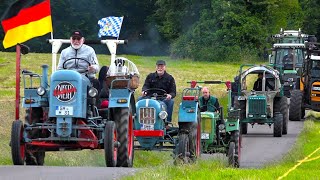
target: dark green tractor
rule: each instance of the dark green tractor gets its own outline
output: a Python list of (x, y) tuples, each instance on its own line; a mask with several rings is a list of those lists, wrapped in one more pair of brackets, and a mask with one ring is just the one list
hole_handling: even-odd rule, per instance
[(305, 52), (306, 48), (304, 42), (307, 41), (314, 41), (315, 37), (311, 35), (303, 34), (300, 29), (298, 31), (294, 30), (290, 30), (284, 31), (281, 29), (279, 34), (274, 35), (273, 37), (275, 41), (272, 48), (272, 54), (270, 54), (269, 59), (270, 66), (279, 71), (281, 83), (283, 87), (284, 95), (291, 99), (289, 110), (289, 114), (290, 120), (296, 121), (300, 121), (304, 116), (304, 109), (302, 108), (298, 109), (298, 107), (303, 107), (302, 93), (299, 88), (302, 87), (301, 78), (303, 70), (302, 69), (305, 56)]
[[(240, 118), (241, 130), (242, 134), (247, 134), (248, 129), (248, 125), (269, 125), (269, 126), (273, 125), (273, 133), (274, 137), (280, 137), (284, 134), (287, 134), (288, 128), (289, 113), (288, 112), (288, 102), (287, 98), (283, 93), (283, 88), (280, 82), (279, 72), (271, 67), (263, 65), (242, 65), (239, 72), (240, 84), (238, 90), (238, 95), (237, 99), (235, 103), (236, 107), (240, 109)], [(262, 81), (262, 86), (261, 90), (254, 90), (250, 87), (252, 86), (253, 82), (258, 74), (263, 74)], [(250, 67), (244, 71), (243, 69), (244, 67)]]

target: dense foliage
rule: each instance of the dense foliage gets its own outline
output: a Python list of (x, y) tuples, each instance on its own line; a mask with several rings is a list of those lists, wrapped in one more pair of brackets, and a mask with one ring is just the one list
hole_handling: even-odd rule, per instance
[[(189, 58), (196, 60), (216, 61), (231, 60), (237, 61), (240, 57), (262, 57), (264, 50), (270, 46), (269, 36), (279, 32), (280, 28), (287, 29), (296, 29), (300, 28), (306, 33), (320, 35), (319, 29), (320, 23), (317, 12), (319, 5), (316, 0), (211, 0), (150, 0), (146, 1), (126, 0), (52, 0), (51, 4), (54, 34), (54, 38), (68, 38), (71, 31), (75, 29), (81, 29), (86, 36), (86, 39), (97, 39), (98, 26), (97, 21), (103, 17), (112, 16), (124, 16), (124, 21), (119, 39), (128, 39), (130, 43), (124, 48), (119, 48), (119, 53), (146, 55), (171, 55), (172, 57)], [(27, 42), (33, 52), (50, 52), (50, 45), (44, 43), (46, 39), (50, 38), (50, 34), (31, 40)], [(2, 0), (0, 6), (0, 14), (3, 14), (8, 6), (12, 3), (12, 0)], [(4, 35), (2, 28), (0, 34), (0, 39), (3, 39)], [(14, 48), (9, 48), (8, 51), (14, 51)], [(103, 51), (97, 48), (98, 53)], [(0, 50), (4, 50), (1, 46)]]

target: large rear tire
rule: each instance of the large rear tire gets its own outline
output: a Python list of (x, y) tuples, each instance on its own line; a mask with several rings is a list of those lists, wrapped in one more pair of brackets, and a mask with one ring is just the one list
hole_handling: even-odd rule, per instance
[(283, 121), (283, 115), (279, 112), (275, 112), (274, 115), (274, 125), (273, 123), (274, 127), (273, 133), (274, 137), (282, 137)]
[(105, 130), (104, 145), (105, 156), (106, 166), (109, 167), (115, 167), (117, 164), (117, 159), (118, 149), (116, 145), (115, 147), (115, 143), (117, 142), (117, 131), (115, 125), (116, 124), (112, 121), (108, 121), (106, 124)]
[(176, 160), (175, 158), (175, 164), (177, 164), (177, 161), (184, 163), (189, 163), (190, 161), (190, 149), (189, 138), (188, 134), (182, 133), (179, 135), (178, 144), (178, 150), (177, 154), (178, 156)]
[(132, 113), (132, 109), (131, 107), (129, 108), (116, 108), (114, 111), (114, 119), (116, 123), (117, 131), (117, 135), (118, 135), (117, 139), (120, 144), (119, 148), (118, 146), (117, 165), (119, 167), (132, 167), (133, 165), (133, 155), (134, 151), (133, 146), (134, 141), (133, 140), (133, 124)]
[(241, 139), (240, 135), (241, 136), (239, 131), (237, 130), (231, 133), (232, 142), (234, 142), (235, 146), (235, 150), (234, 161), (231, 161), (235, 163), (231, 164), (229, 164), (233, 167), (237, 167), (238, 169), (240, 165), (241, 151)]
[(227, 158), (228, 156), (228, 162), (229, 166), (234, 167), (235, 167), (236, 159), (235, 154), (236, 156), (235, 152), (236, 152), (235, 142), (230, 142), (229, 144)]
[(24, 130), (23, 126), (23, 122), (19, 120), (15, 120), (12, 124), (11, 137), (11, 151), (13, 163), (15, 165), (24, 165), (25, 161), (26, 150), (26, 146), (24, 142), (23, 141), (23, 134)]
[[(40, 165), (40, 166), (44, 165), (45, 159), (45, 151), (32, 151), (27, 148), (26, 149), (26, 157), (25, 162), (26, 160), (26, 165)], [(43, 117), (43, 109), (38, 107), (39, 108), (30, 108), (26, 109), (26, 113), (25, 120), (27, 123), (31, 125), (40, 122), (42, 117)], [(29, 138), (33, 139), (34, 138), (38, 138), (43, 136), (45, 134), (41, 134), (41, 129), (32, 129), (28, 134)]]
[(299, 90), (292, 90), (291, 93), (290, 104), (289, 115), (289, 119), (292, 121), (300, 121), (302, 116), (303, 104), (302, 98), (303, 98), (302, 92)]
[(243, 134), (247, 134), (248, 126), (248, 124), (246, 123), (241, 123), (242, 120), (245, 119), (246, 119), (246, 101), (240, 101), (239, 104), (239, 108), (241, 109), (240, 112), (240, 120), (241, 132)]
[(192, 161), (194, 161), (201, 156), (201, 115), (199, 110), (198, 112), (197, 123), (193, 123), (191, 128), (191, 134), (189, 135), (190, 149), (191, 157)]

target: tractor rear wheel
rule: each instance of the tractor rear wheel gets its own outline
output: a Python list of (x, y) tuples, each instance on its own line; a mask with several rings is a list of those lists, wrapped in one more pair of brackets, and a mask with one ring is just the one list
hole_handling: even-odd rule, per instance
[(291, 93), (290, 104), (289, 115), (289, 119), (292, 121), (300, 121), (302, 116), (302, 111), (304, 110), (303, 106), (302, 102), (303, 103), (302, 99), (303, 97), (302, 92), (299, 90), (292, 90)]
[(232, 132), (231, 133), (231, 138), (232, 140), (230, 141), (234, 142), (235, 146), (235, 147), (234, 164), (229, 164), (231, 165), (238, 168), (240, 165), (241, 149), (241, 139), (240, 135), (241, 137), (239, 130), (237, 130)]
[(184, 133), (182, 133), (179, 135), (178, 144), (178, 150), (177, 155), (178, 153), (178, 158), (174, 161), (178, 161), (177, 160), (182, 162), (183, 163), (188, 163), (190, 159), (190, 149), (189, 138), (188, 134)]
[(201, 156), (201, 114), (199, 109), (198, 108), (198, 113), (197, 122), (192, 124), (191, 129), (191, 134), (189, 136), (190, 147), (191, 159), (194, 161)]
[(115, 147), (115, 142), (117, 142), (117, 132), (115, 127), (115, 123), (112, 121), (108, 121), (106, 124), (105, 130), (104, 145), (105, 156), (106, 166), (109, 167), (115, 167), (117, 163), (117, 151), (118, 149), (116, 145)]
[(227, 158), (228, 156), (228, 162), (229, 166), (234, 167), (235, 167), (236, 161), (236, 156), (235, 158), (236, 154), (236, 149), (235, 142), (232, 142), (232, 140), (229, 144)]
[(115, 124), (116, 122), (117, 132), (117, 139), (120, 144), (118, 148), (117, 161), (117, 166), (120, 167), (132, 167), (133, 165), (133, 155), (134, 151), (133, 146), (134, 141), (133, 138), (133, 126), (132, 109), (130, 105), (130, 108), (116, 108), (113, 113)]
[(274, 127), (273, 133), (274, 137), (280, 137), (282, 136), (283, 122), (283, 115), (279, 112), (275, 112), (274, 115), (274, 125), (273, 123)]
[(39, 152), (34, 152), (33, 154), (36, 159), (38, 167), (39, 166), (43, 166), (45, 161), (44, 162), (45, 158), (45, 151), (37, 151)]
[(241, 123), (242, 120), (245, 119), (246, 119), (246, 101), (240, 101), (239, 104), (240, 108), (239, 106), (240, 110), (240, 121), (241, 130), (241, 134), (247, 134), (248, 124), (246, 123)]
[(23, 141), (23, 131), (24, 133), (23, 122), (20, 120), (16, 120), (12, 122), (11, 139), (11, 151), (13, 163), (15, 165), (24, 165), (25, 161), (26, 147), (25, 143)]
[[(26, 149), (26, 157), (25, 162), (26, 160), (26, 165), (40, 165), (40, 166), (44, 165), (45, 155), (45, 151), (32, 151), (27, 148)], [(27, 122), (31, 125), (40, 122), (43, 115), (43, 109), (41, 108), (27, 108), (26, 111), (25, 121)], [(41, 134), (41, 129), (32, 129), (28, 134), (30, 139), (42, 137), (45, 134)]]

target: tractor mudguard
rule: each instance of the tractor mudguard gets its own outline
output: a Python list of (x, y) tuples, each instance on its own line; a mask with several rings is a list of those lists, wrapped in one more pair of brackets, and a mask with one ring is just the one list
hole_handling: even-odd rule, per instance
[(127, 89), (110, 89), (109, 95), (110, 93), (109, 100), (109, 108), (120, 107), (129, 107), (130, 105), (130, 99), (133, 93), (133, 92)]
[(182, 101), (180, 105), (179, 110), (178, 123), (183, 122), (197, 122), (198, 113), (200, 113), (200, 111), (198, 109), (199, 103), (196, 101)]
[(232, 120), (226, 120), (225, 124), (226, 126), (226, 132), (231, 132), (232, 131), (239, 130), (239, 120), (234, 120), (236, 121)]

